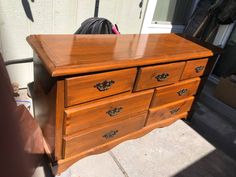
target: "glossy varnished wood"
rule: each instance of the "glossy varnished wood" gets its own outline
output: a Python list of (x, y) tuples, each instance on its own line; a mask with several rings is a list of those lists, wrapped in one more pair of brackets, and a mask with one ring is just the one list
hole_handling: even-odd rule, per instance
[(34, 108), (34, 115), (36, 120), (39, 124), (42, 130), (44, 136), (45, 142), (45, 151), (53, 161), (61, 159), (62, 151), (62, 134), (63, 128), (64, 110), (64, 80), (59, 80), (57, 81), (49, 75), (49, 74), (36, 54), (34, 57), (34, 82), (32, 96)]
[(201, 59), (197, 60), (187, 61), (186, 66), (184, 69), (183, 73), (181, 77), (181, 80), (187, 79), (195, 77), (198, 77), (203, 75), (206, 68), (206, 66), (208, 62), (208, 58), (204, 59)]
[[(137, 91), (148, 89), (160, 86), (171, 84), (176, 82), (179, 81), (185, 65), (185, 62), (175, 62), (177, 63), (173, 63), (160, 65), (146, 67), (142, 67), (139, 69), (137, 78), (134, 90)], [(163, 79), (161, 77), (160, 81), (157, 77), (159, 76), (162, 77), (167, 77)]]
[(195, 94), (196, 94), (197, 89), (201, 79), (199, 78), (195, 78), (187, 80), (179, 82), (178, 82), (175, 84), (170, 85), (156, 88), (155, 90), (151, 104), (152, 109), (154, 107), (160, 106), (171, 102), (177, 101), (181, 99), (186, 98)]
[[(210, 50), (174, 34), (151, 34), (149, 35), (33, 35), (26, 38), (36, 53), (34, 61), (35, 83), (33, 100), (35, 108), (35, 116), (43, 131), (47, 146), (46, 151), (51, 156), (52, 168), (55, 174), (60, 173), (77, 160), (89, 155), (104, 152), (124, 141), (142, 136), (156, 128), (166, 126), (181, 118), (185, 118), (191, 106), (193, 99), (192, 95), (195, 95), (200, 79), (195, 77), (208, 75), (213, 62), (211, 57), (208, 62), (204, 59), (214, 55)], [(196, 67), (207, 64), (206, 69), (196, 73)], [(180, 96), (176, 93), (186, 88), (188, 92)], [(156, 75), (165, 76), (167, 72), (168, 77), (157, 80)], [(152, 108), (149, 107), (152, 99)], [(146, 117), (148, 111), (150, 117)]]
[[(84, 76), (72, 77), (65, 80), (66, 94), (65, 96), (66, 106), (70, 106), (97, 99), (112, 95), (132, 90), (136, 74), (136, 68), (130, 68), (132, 69), (127, 69), (115, 71), (106, 72), (102, 73), (86, 75)], [(98, 84), (108, 83), (106, 82), (110, 82), (111, 86), (100, 86), (103, 88), (107, 87), (103, 90), (99, 90), (99, 88)]]
[(180, 119), (184, 119), (187, 117), (187, 113), (184, 113), (177, 115), (165, 120), (151, 124), (152, 125), (147, 125), (141, 129), (137, 131), (131, 133), (127, 135), (113, 140), (90, 149), (86, 151), (84, 151), (76, 155), (65, 159), (59, 160), (57, 165), (51, 167), (54, 174), (56, 174), (60, 173), (64, 171), (70, 166), (77, 161), (89, 155), (92, 155), (105, 152), (111, 149), (122, 142), (133, 139), (138, 138), (148, 133), (157, 128), (160, 128), (168, 126), (173, 123), (177, 120)]
[(33, 35), (28, 37), (27, 40), (34, 50), (40, 57), (51, 76), (63, 76), (67, 75), (101, 71), (123, 68), (171, 62), (212, 56), (213, 54), (210, 50), (174, 34), (132, 34), (128, 35)]
[[(72, 135), (64, 137), (64, 158), (67, 158), (100, 145), (121, 137), (138, 130), (142, 128), (144, 125), (146, 118), (147, 114), (147, 110), (143, 112), (135, 113), (132, 115), (127, 116), (127, 119), (122, 121), (117, 122), (110, 124), (104, 124), (104, 125), (90, 131), (79, 132), (79, 133)], [(110, 137), (109, 134), (113, 134)]]
[[(153, 94), (153, 90), (143, 91), (144, 92), (133, 93), (123, 96), (118, 95), (115, 97), (109, 98), (93, 103), (93, 102), (84, 106), (78, 106), (71, 108), (65, 109), (65, 133), (66, 135), (70, 134), (99, 125), (111, 122), (123, 120), (128, 118), (130, 114), (136, 113), (141, 111), (141, 112), (149, 109), (150, 102)], [(112, 116), (111, 111), (115, 112)]]
[(64, 104), (65, 88), (65, 84), (64, 80), (58, 80), (57, 83), (56, 101), (55, 116), (56, 116), (55, 119), (55, 155), (54, 155), (56, 160), (57, 160), (61, 159), (62, 155), (62, 138), (64, 126)]
[(170, 118), (176, 115), (181, 114), (185, 112), (188, 112), (190, 109), (194, 99), (194, 97), (188, 97), (188, 98), (178, 101), (163, 105), (163, 106), (158, 107), (154, 108), (150, 108), (149, 111), (147, 121), (147, 125)]

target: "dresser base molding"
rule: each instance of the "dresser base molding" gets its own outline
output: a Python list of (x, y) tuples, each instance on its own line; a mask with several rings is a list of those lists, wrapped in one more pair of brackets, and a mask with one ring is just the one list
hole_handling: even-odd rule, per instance
[(150, 132), (155, 129), (165, 127), (170, 125), (179, 119), (186, 119), (187, 117), (187, 112), (175, 116), (171, 118), (155, 123), (149, 125), (144, 127), (138, 131), (134, 132), (122, 137), (109, 142), (105, 144), (100, 145), (96, 147), (80, 153), (78, 155), (57, 161), (57, 163), (52, 163), (51, 165), (51, 169), (53, 174), (56, 175), (61, 173), (71, 166), (73, 164), (79, 160), (90, 155), (100, 154), (109, 150), (123, 142), (127, 140), (129, 140), (139, 138)]

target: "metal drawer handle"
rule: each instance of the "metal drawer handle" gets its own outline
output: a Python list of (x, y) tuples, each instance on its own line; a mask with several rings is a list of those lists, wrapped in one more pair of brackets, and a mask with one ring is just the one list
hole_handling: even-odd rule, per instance
[(203, 66), (197, 66), (195, 69), (196, 73), (198, 73), (202, 71), (205, 67)]
[(180, 109), (181, 108), (176, 108), (172, 110), (170, 110), (170, 113), (173, 115), (177, 113)]
[(103, 135), (103, 137), (107, 139), (112, 138), (118, 133), (118, 130), (112, 130), (108, 132)]
[(120, 112), (122, 112), (120, 111), (124, 108), (120, 107), (116, 107), (116, 108), (110, 110), (106, 112), (110, 117), (112, 117), (116, 115)]
[(176, 93), (180, 96), (186, 95), (188, 91), (188, 89), (182, 89), (180, 90)]
[(166, 80), (169, 76), (169, 74), (167, 73), (163, 73), (159, 75), (158, 74), (155, 78), (158, 80), (156, 81), (162, 81)]
[(97, 83), (94, 87), (98, 89), (100, 91), (105, 91), (109, 89), (112, 85), (113, 84), (116, 82), (112, 80), (107, 80), (109, 81), (106, 80), (100, 83)]

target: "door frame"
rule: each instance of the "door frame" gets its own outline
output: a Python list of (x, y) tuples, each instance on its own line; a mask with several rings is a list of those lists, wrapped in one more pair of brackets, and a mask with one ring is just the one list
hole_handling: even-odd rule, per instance
[[(152, 23), (152, 21), (156, 6), (158, 0), (149, 0), (147, 6), (145, 16), (143, 22), (142, 28), (141, 30), (141, 34), (158, 33), (172, 33), (170, 32), (177, 33), (182, 33), (185, 27), (185, 25), (172, 25), (171, 23), (167, 22), (162, 22), (155, 24)], [(197, 4), (199, 0), (195, 0), (193, 7), (191, 11), (192, 13), (196, 7)]]
[[(214, 45), (220, 47), (220, 48), (224, 48), (233, 30), (235, 25), (236, 25), (236, 22), (226, 25), (220, 25), (219, 29), (218, 29), (217, 33), (213, 42)], [(220, 55), (218, 55), (215, 63), (213, 67), (212, 66), (211, 74), (209, 76), (209, 80), (214, 83), (217, 84), (218, 84), (219, 80), (219, 77), (213, 74), (213, 71), (220, 57)]]

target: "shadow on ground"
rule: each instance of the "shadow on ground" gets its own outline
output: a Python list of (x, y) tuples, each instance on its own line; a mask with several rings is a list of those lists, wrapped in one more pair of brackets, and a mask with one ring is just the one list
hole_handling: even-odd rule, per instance
[(199, 160), (193, 164), (189, 166), (174, 176), (175, 177), (235, 177), (236, 175), (236, 165), (235, 161), (230, 158), (220, 151), (219, 150), (215, 150)]

